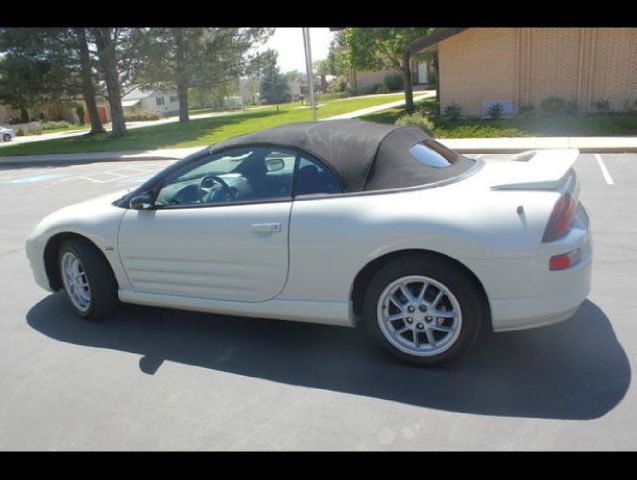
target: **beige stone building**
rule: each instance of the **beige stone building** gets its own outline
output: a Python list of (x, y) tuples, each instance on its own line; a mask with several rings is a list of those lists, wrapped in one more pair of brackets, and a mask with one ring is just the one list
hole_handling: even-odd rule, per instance
[[(377, 71), (360, 71), (352, 70), (349, 72), (351, 85), (358, 90), (376, 85), (384, 85), (385, 76), (391, 73), (397, 73), (402, 75), (402, 71), (398, 70), (391, 70), (386, 69)], [(429, 73), (431, 68), (429, 64), (425, 62), (416, 63), (412, 61), (410, 66), (412, 74), (412, 82), (414, 86), (423, 86), (428, 84), (429, 78)]]
[(544, 99), (553, 95), (575, 103), (578, 111), (583, 113), (595, 111), (594, 102), (609, 100), (611, 110), (618, 111), (637, 108), (637, 28), (469, 28), (465, 29), (449, 29), (421, 42), (417, 51), (438, 52), (439, 95), (441, 110), (454, 103), (461, 106), (463, 115), (484, 116), (492, 103), (501, 103), (506, 113), (517, 114), (521, 105), (534, 105), (536, 111)]

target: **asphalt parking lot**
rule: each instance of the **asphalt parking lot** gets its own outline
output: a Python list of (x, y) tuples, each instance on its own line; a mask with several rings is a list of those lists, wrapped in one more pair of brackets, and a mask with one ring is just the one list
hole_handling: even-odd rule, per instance
[[(113, 318), (101, 323), (83, 322), (72, 314), (61, 293), (51, 295), (35, 285), (24, 251), (24, 240), (35, 223), (54, 209), (106, 192), (134, 186), (170, 161), (110, 162), (77, 165), (0, 167), (0, 359), (0, 450), (136, 449), (281, 450), (461, 450), (637, 450), (637, 394), (631, 380), (637, 347), (637, 154), (582, 154), (575, 165), (582, 185), (581, 198), (591, 217), (595, 252), (592, 293), (573, 318), (560, 324), (521, 332), (486, 334), (461, 362), (444, 368), (422, 369), (402, 365), (378, 351), (357, 330), (300, 323), (221, 316), (130, 306)], [(489, 161), (499, 156), (481, 155)]]

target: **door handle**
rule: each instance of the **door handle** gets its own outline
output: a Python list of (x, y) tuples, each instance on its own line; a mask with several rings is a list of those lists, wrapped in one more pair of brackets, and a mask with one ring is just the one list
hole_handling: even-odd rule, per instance
[(251, 224), (251, 231), (255, 233), (275, 233), (281, 231), (281, 223), (260, 223), (258, 224)]

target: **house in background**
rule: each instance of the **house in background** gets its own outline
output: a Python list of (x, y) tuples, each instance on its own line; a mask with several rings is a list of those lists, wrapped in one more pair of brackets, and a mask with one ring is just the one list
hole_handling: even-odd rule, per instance
[(163, 90), (157, 89), (144, 89), (140, 87), (135, 87), (122, 97), (122, 106), (125, 113), (139, 113), (143, 112), (156, 113), (163, 115), (169, 115), (178, 114), (179, 110), (179, 101), (176, 89)]
[(581, 113), (594, 112), (596, 102), (609, 101), (611, 111), (627, 110), (627, 104), (637, 108), (637, 28), (457, 28), (445, 29), (417, 41), (416, 51), (438, 52), (439, 95), (441, 112), (451, 104), (460, 105), (463, 115), (484, 116), (495, 102), (503, 105), (505, 114), (517, 114), (523, 105), (533, 105), (537, 110), (544, 99), (553, 96), (562, 98), (573, 103)]
[[(39, 121), (65, 121), (72, 125), (81, 124), (78, 114), (77, 105), (81, 106), (84, 112), (84, 124), (90, 123), (88, 112), (85, 101), (82, 97), (50, 103), (36, 107), (27, 108), (28, 122), (21, 122), (21, 118), (22, 112), (18, 109), (8, 105), (0, 104), (0, 124), (5, 126), (12, 125), (12, 128), (20, 128), (26, 130), (37, 130)], [(98, 114), (103, 124), (110, 122), (110, 108), (108, 103), (105, 98), (98, 96), (96, 99)]]
[(256, 79), (248, 77), (240, 77), (238, 83), (237, 94), (241, 99), (241, 104), (258, 104), (260, 100), (259, 83)]
[[(372, 71), (350, 70), (349, 74), (351, 86), (356, 89), (364, 89), (378, 84), (383, 85), (386, 75), (393, 73), (403, 74), (402, 70), (386, 70)], [(414, 87), (424, 87), (429, 85), (430, 72), (434, 69), (428, 62), (418, 62), (412, 61), (410, 65), (412, 74), (412, 83)]]
[(0, 126), (6, 126), (12, 123), (17, 123), (13, 120), (20, 118), (20, 111), (12, 106), (4, 104), (0, 104)]
[[(299, 71), (296, 76), (287, 80), (288, 87), (293, 101), (298, 101), (300, 97), (309, 98), (309, 84), (307, 74)], [(313, 78), (313, 82), (315, 93), (323, 91), (323, 87), (327, 89), (327, 80), (321, 81), (320, 77), (315, 75)], [(326, 79), (332, 77), (326, 75)]]

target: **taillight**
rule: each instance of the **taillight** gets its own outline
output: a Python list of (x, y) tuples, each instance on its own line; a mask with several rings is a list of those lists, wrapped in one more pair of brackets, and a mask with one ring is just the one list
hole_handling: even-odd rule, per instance
[(580, 247), (567, 253), (562, 254), (551, 257), (549, 261), (549, 268), (551, 271), (568, 269), (577, 263), (581, 259), (582, 253)]
[(577, 202), (569, 193), (565, 193), (557, 201), (553, 209), (544, 233), (542, 240), (542, 242), (550, 242), (558, 239), (564, 236), (570, 232), (576, 214), (577, 206)]

